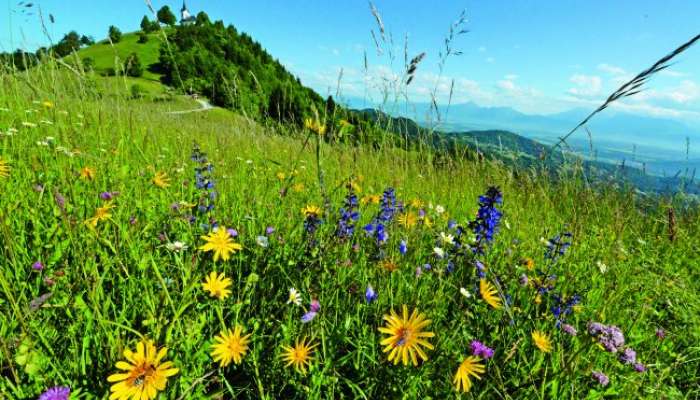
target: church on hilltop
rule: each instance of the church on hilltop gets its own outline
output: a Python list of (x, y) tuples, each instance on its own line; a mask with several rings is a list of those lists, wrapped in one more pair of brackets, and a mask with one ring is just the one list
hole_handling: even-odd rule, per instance
[(181, 25), (190, 25), (195, 23), (196, 21), (196, 17), (191, 14), (188, 9), (186, 5), (186, 2), (183, 0), (183, 5), (181, 11), (181, 19), (180, 21)]

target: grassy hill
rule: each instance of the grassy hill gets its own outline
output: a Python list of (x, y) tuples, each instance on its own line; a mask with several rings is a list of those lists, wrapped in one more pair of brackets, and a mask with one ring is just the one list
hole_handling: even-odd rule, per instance
[[(132, 84), (156, 81), (78, 73), (52, 60), (28, 71), (0, 71), (0, 398), (35, 399), (50, 386), (70, 387), (74, 400), (159, 392), (167, 399), (483, 398), (684, 399), (700, 397), (700, 274), (700, 213), (681, 197), (638, 197), (634, 192), (587, 184), (580, 169), (556, 169), (556, 176), (537, 168), (516, 168), (495, 157), (463, 157), (427, 142), (398, 141), (373, 110), (363, 119), (351, 112), (342, 129), (353, 130), (373, 122), (373, 132), (389, 137), (370, 142), (343, 140), (338, 130), (260, 119), (221, 108), (199, 113), (171, 114), (187, 106), (185, 97), (132, 97)], [(114, 47), (85, 48), (100, 72), (109, 68), (108, 60), (134, 51), (128, 41)], [(423, 135), (410, 120), (399, 120), (398, 133), (416, 139)], [(493, 133), (476, 133), (480, 144), (496, 147)]]
[(135, 53), (138, 55), (144, 68), (144, 72), (143, 79), (159, 81), (160, 77), (158, 73), (151, 71), (152, 67), (159, 62), (159, 49), (162, 42), (162, 32), (148, 34), (149, 41), (145, 43), (138, 43), (138, 36), (136, 32), (132, 32), (123, 35), (120, 42), (112, 44), (108, 41), (102, 41), (91, 46), (79, 50), (77, 54), (82, 59), (89, 58), (93, 60), (95, 71), (99, 74), (106, 74), (111, 70), (113, 71), (116, 65), (125, 61), (131, 53)]

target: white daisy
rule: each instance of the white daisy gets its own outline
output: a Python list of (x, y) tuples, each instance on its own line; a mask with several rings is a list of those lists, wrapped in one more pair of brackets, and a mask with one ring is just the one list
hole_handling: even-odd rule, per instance
[(302, 301), (301, 296), (298, 291), (294, 288), (290, 288), (289, 291), (288, 299), (286, 303), (289, 304), (293, 304), (299, 306), (300, 306)]

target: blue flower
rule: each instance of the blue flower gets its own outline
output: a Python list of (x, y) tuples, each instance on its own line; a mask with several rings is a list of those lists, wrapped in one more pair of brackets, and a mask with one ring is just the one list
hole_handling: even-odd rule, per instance
[(367, 303), (371, 303), (371, 302), (376, 300), (378, 296), (377, 295), (375, 291), (371, 285), (368, 285), (366, 290), (365, 293), (365, 298)]
[(407, 252), (407, 244), (406, 240), (401, 240), (400, 244), (399, 245), (399, 250), (402, 255), (405, 255)]
[(485, 245), (493, 241), (494, 236), (497, 231), (502, 215), (501, 211), (496, 208), (496, 206), (502, 204), (502, 195), (498, 188), (494, 187), (489, 187), (486, 193), (479, 197), (479, 208), (476, 219), (469, 224), (476, 237), (476, 243), (473, 250), (478, 254), (483, 254)]

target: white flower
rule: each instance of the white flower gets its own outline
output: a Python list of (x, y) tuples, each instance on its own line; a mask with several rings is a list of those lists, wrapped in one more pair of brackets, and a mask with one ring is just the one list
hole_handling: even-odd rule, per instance
[(269, 241), (268, 237), (264, 236), (257, 236), (256, 241), (257, 244), (262, 247), (265, 248), (269, 246)]
[(469, 298), (471, 297), (471, 293), (466, 289), (462, 287), (461, 289), (460, 287), (460, 292), (464, 297)]
[(601, 273), (602, 274), (606, 273), (608, 269), (607, 265), (601, 262), (602, 261), (597, 261), (597, 266), (599, 270)]
[(508, 221), (509, 220), (504, 219), (504, 223), (506, 228), (509, 230), (511, 229), (511, 227)]
[(435, 255), (439, 258), (444, 258), (445, 254), (445, 252), (442, 248), (438, 247), (435, 247), (433, 250)]
[(443, 213), (445, 212), (445, 208), (444, 207), (440, 205), (436, 205), (435, 207), (435, 211), (438, 215)]
[(35, 128), (37, 125), (34, 123), (26, 122), (22, 122), (22, 126), (30, 128)]
[(176, 242), (168, 243), (166, 244), (166, 248), (170, 251), (176, 252), (180, 252), (185, 251), (188, 247), (185, 243), (178, 241), (174, 241)]
[(288, 299), (286, 303), (287, 304), (293, 304), (299, 306), (300, 306), (302, 301), (301, 296), (298, 291), (294, 288), (290, 288), (289, 291)]
[(253, 161), (249, 159), (245, 161), (247, 162), (245, 163), (249, 164), (253, 164)]
[(440, 239), (443, 244), (450, 245), (454, 245), (454, 239), (453, 235), (449, 234), (444, 234), (446, 233), (442, 232), (440, 234)]

